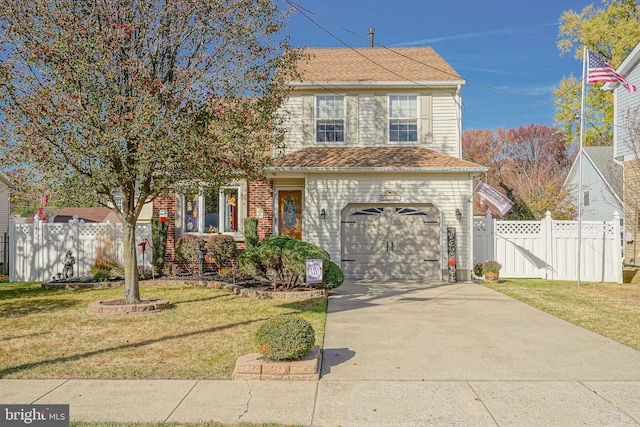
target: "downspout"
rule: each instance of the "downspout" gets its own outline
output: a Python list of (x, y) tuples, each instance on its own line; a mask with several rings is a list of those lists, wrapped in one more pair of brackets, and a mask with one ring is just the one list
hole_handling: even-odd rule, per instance
[(458, 137), (457, 156), (458, 158), (462, 158), (462, 116), (461, 114), (462, 110), (461, 97), (461, 93), (462, 85), (458, 83), (455, 96), (455, 102), (457, 106)]

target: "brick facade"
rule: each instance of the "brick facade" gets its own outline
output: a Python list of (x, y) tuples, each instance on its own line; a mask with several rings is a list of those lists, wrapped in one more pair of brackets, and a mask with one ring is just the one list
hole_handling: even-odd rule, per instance
[[(246, 200), (247, 217), (257, 217), (257, 209), (262, 208), (262, 218), (258, 218), (258, 234), (260, 240), (273, 234), (273, 220), (274, 216), (273, 205), (273, 186), (272, 182), (250, 182), (248, 186), (248, 192)], [(153, 202), (153, 218), (158, 218), (160, 209), (166, 209), (168, 212), (168, 220), (169, 224), (165, 262), (175, 263), (176, 221), (176, 202), (175, 195), (162, 195), (155, 198)], [(239, 249), (244, 249), (244, 242), (238, 242)]]
[(264, 239), (265, 237), (273, 235), (273, 226), (274, 212), (273, 207), (274, 203), (273, 200), (274, 194), (272, 181), (268, 182), (252, 182), (249, 184), (248, 197), (248, 217), (258, 218), (257, 209), (262, 208), (262, 218), (258, 219), (258, 235), (260, 240)]

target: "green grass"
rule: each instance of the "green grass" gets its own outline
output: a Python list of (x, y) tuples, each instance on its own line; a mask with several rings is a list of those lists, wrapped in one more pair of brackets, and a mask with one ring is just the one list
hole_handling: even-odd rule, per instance
[(72, 290), (42, 290), (39, 283), (0, 283), (0, 378), (77, 379), (230, 379), (237, 358), (242, 355), (255, 352), (254, 335), (263, 320), (282, 314), (297, 313), (311, 323), (316, 333), (316, 344), (322, 345), (326, 315), (326, 298), (316, 298), (301, 302), (291, 302), (240, 297), (223, 290), (198, 287), (141, 287), (141, 297), (166, 299), (173, 304), (172, 308), (156, 313), (145, 313), (121, 316), (89, 316), (85, 312), (90, 302), (123, 297), (123, 288)]
[(498, 284), (485, 284), (485, 286), (505, 294), (513, 298), (575, 324), (634, 348), (640, 351), (640, 284), (595, 283), (587, 282), (578, 287), (576, 282), (570, 281), (557, 281), (533, 279), (506, 279)]

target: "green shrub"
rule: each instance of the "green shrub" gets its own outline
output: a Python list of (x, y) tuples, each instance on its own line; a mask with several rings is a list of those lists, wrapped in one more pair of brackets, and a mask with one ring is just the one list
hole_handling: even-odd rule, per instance
[(338, 266), (330, 261), (330, 255), (320, 247), (285, 236), (276, 236), (266, 238), (253, 248), (242, 253), (238, 259), (241, 272), (251, 275), (260, 275), (271, 279), (276, 289), (278, 282), (289, 287), (295, 286), (298, 280), (306, 280), (306, 259), (323, 259), (323, 282), (321, 288), (331, 289), (341, 285), (345, 277)]
[(245, 247), (247, 250), (252, 248), (257, 245), (259, 240), (258, 231), (258, 218), (248, 217), (244, 219), (244, 225)]
[(342, 271), (338, 265), (329, 260), (330, 261), (323, 261), (323, 279), (322, 283), (320, 287), (324, 289), (333, 289), (339, 287), (344, 281), (344, 275)]
[(169, 221), (161, 222), (159, 218), (152, 218), (151, 222), (152, 234), (152, 265), (155, 267), (156, 271), (161, 271), (163, 267), (166, 253), (166, 245), (168, 234)]
[(483, 263), (476, 263), (474, 266), (474, 275), (478, 277), (482, 277), (484, 273), (483, 268)]
[(301, 278), (305, 278), (306, 274), (306, 259), (321, 259), (327, 262), (330, 258), (329, 254), (324, 250), (319, 247), (306, 242), (300, 241), (295, 239), (291, 239), (284, 245), (282, 252), (282, 265), (291, 273)]
[(310, 323), (297, 315), (284, 315), (266, 321), (261, 325), (256, 334), (256, 344), (259, 352), (265, 359), (278, 361), (279, 360), (298, 360), (303, 358), (308, 355), (315, 341), (315, 333)]
[(237, 256), (237, 245), (233, 237), (229, 235), (215, 234), (209, 237), (206, 244), (206, 248), (208, 252), (208, 255), (213, 257), (218, 268), (220, 270), (224, 264), (226, 262), (233, 259)]
[(187, 270), (191, 274), (195, 274), (197, 267), (199, 258), (201, 242), (204, 243), (203, 239), (194, 235), (187, 234), (180, 237), (176, 242), (175, 253), (176, 258)]
[(171, 263), (168, 263), (163, 266), (162, 273), (163, 276), (173, 278), (173, 277), (177, 277), (178, 273), (178, 268), (175, 264)]

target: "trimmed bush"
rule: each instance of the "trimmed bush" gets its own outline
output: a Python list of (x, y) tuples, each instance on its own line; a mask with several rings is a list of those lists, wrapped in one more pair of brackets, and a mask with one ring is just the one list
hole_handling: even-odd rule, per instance
[(299, 316), (295, 315), (284, 315), (266, 321), (260, 326), (256, 334), (256, 344), (259, 352), (265, 359), (277, 361), (284, 360), (298, 360), (303, 358), (308, 355), (315, 341), (315, 332), (310, 323)]
[(275, 289), (279, 283), (289, 287), (294, 287), (299, 280), (306, 281), (306, 259), (323, 259), (323, 283), (317, 287), (328, 289), (332, 289), (341, 285), (344, 280), (344, 276), (341, 270), (336, 264), (331, 262), (329, 254), (320, 247), (287, 236), (275, 236), (266, 238), (255, 247), (242, 253), (238, 259), (240, 268), (243, 273), (250, 275), (260, 275), (271, 279)]
[(319, 247), (306, 242), (301, 241), (294, 239), (292, 239), (286, 243), (282, 251), (282, 263), (283, 267), (293, 274), (301, 278), (306, 278), (306, 259), (321, 259), (327, 262), (330, 258), (329, 253)]
[(168, 234), (169, 221), (162, 223), (159, 218), (152, 218), (151, 222), (152, 234), (152, 265), (155, 267), (156, 271), (162, 271), (163, 266), (166, 253), (166, 245)]
[(321, 285), (322, 289), (333, 289), (339, 287), (344, 281), (344, 275), (340, 267), (331, 261), (323, 261), (323, 281)]
[(175, 247), (175, 255), (177, 260), (187, 269), (190, 274), (195, 274), (198, 264), (200, 249), (200, 244), (204, 239), (194, 235), (187, 234), (180, 237), (177, 241)]
[(245, 248), (248, 250), (251, 249), (257, 245), (259, 241), (258, 230), (258, 218), (248, 217), (244, 219), (244, 222)]
[(223, 267), (224, 263), (237, 257), (237, 245), (233, 237), (229, 235), (215, 234), (209, 237), (206, 244), (206, 248), (209, 255), (213, 257), (219, 270)]

